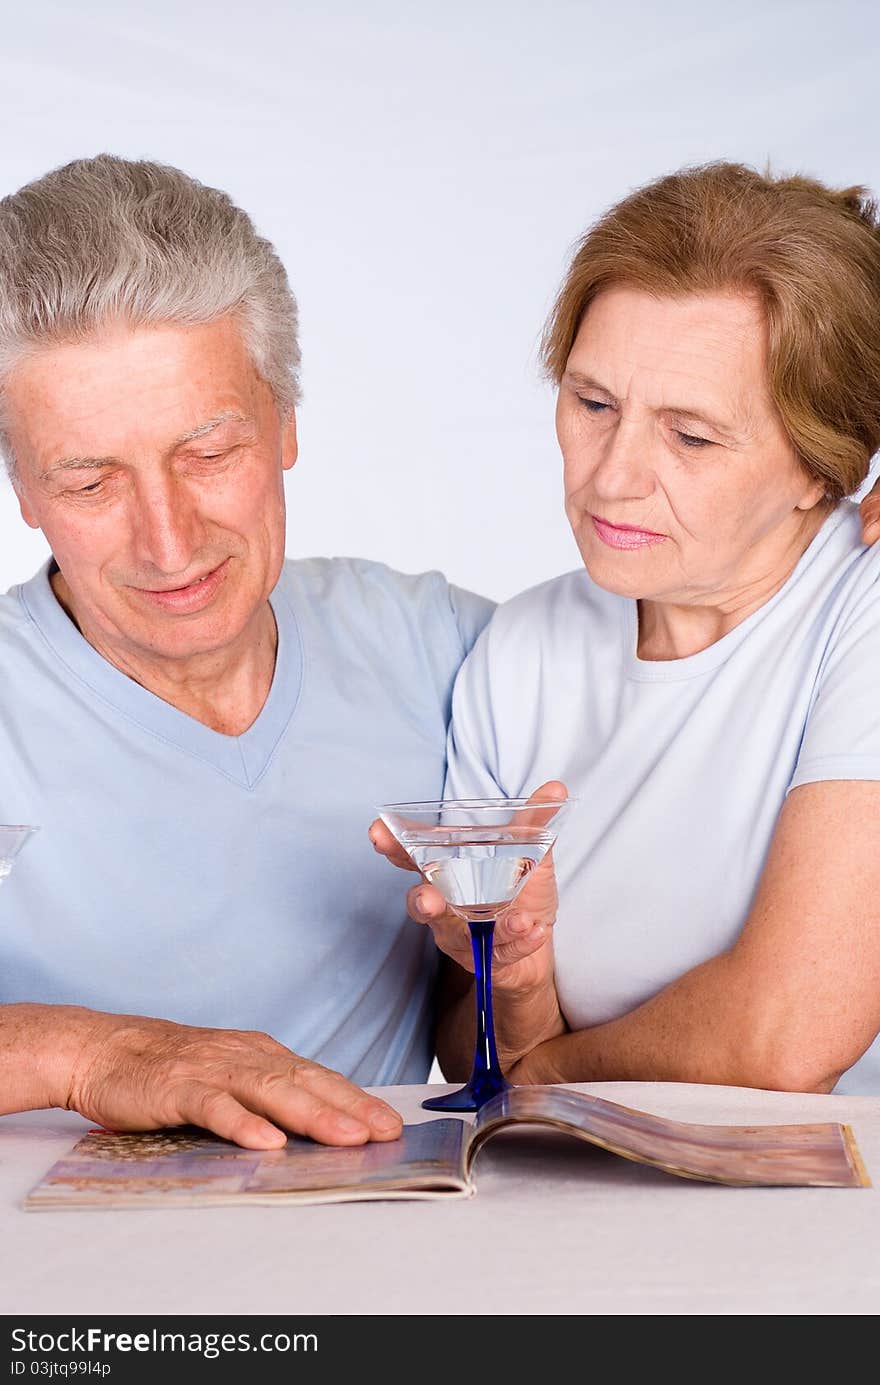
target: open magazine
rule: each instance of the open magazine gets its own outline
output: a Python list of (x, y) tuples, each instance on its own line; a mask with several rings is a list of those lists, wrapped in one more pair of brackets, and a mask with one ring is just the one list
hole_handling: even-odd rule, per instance
[(458, 1118), (441, 1118), (405, 1126), (400, 1140), (355, 1147), (329, 1147), (295, 1136), (281, 1150), (249, 1151), (190, 1127), (135, 1135), (93, 1131), (81, 1138), (69, 1155), (57, 1162), (23, 1200), (26, 1209), (216, 1205), (239, 1203), (310, 1203), (373, 1199), (462, 1197), (476, 1192), (474, 1166), (478, 1150), (500, 1130), (533, 1125), (565, 1132), (612, 1153), (687, 1178), (733, 1185), (773, 1186), (864, 1187), (871, 1186), (850, 1127), (836, 1123), (751, 1126), (709, 1125), (678, 1122), (562, 1087), (515, 1087), (485, 1104), (472, 1123)]

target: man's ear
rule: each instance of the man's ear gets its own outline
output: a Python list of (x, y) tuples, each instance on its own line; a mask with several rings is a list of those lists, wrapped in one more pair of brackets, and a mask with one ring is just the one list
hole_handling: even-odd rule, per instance
[(20, 483), (13, 477), (13, 486), (18, 502), (21, 515), (26, 524), (33, 529), (39, 530), (41, 526), (31, 505), (21, 488)]
[(291, 410), (288, 416), (282, 419), (281, 453), (283, 470), (289, 470), (295, 465), (298, 454), (298, 446), (295, 411)]

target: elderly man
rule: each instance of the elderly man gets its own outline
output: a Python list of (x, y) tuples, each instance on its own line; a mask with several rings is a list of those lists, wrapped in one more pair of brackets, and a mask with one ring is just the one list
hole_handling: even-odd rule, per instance
[(119, 1130), (194, 1122), (251, 1148), (274, 1147), (292, 1130), (335, 1144), (397, 1137), (398, 1114), (355, 1086), (424, 1081), (431, 1059), (433, 959), (429, 934), (407, 922), (399, 884), (371, 850), (365, 828), (383, 798), (436, 796), (443, 790), (446, 728), (453, 675), (491, 612), (491, 603), (428, 574), (413, 578), (359, 559), (285, 561), (284, 473), (296, 460), (297, 341), (295, 304), (281, 263), (230, 198), (170, 168), (104, 156), (68, 164), (0, 202), (0, 438), (25, 522), (44, 531), (54, 556), (35, 576), (0, 599), (0, 821), (34, 823), (40, 828), (0, 896), (0, 1112), (57, 1105)]

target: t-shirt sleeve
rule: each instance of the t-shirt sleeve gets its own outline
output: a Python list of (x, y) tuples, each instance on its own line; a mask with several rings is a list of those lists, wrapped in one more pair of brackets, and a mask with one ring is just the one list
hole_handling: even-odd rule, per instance
[(489, 628), (479, 636), (458, 673), (453, 691), (452, 712), (447, 743), (447, 772), (445, 792), (446, 797), (469, 798), (508, 796), (498, 780), (497, 747), (490, 690)]
[(495, 608), (495, 603), (487, 598), (465, 589), (450, 584), (448, 589), (450, 602), (461, 641), (464, 654), (468, 654), (481, 632), (488, 622)]
[(839, 633), (830, 646), (818, 679), (789, 791), (801, 784), (829, 780), (880, 780), (880, 582), (873, 582), (841, 622)]

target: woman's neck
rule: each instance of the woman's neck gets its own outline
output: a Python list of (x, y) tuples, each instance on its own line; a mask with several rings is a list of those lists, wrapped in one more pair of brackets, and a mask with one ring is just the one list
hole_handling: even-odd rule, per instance
[(781, 589), (830, 513), (827, 507), (817, 506), (804, 513), (804, 521), (774, 549), (751, 553), (738, 572), (712, 590), (695, 590), (667, 600), (639, 599), (637, 656), (643, 661), (668, 661), (689, 657), (713, 645), (765, 604)]

